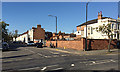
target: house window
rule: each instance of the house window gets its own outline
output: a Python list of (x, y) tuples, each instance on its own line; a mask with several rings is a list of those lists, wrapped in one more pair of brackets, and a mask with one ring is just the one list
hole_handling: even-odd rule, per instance
[(115, 24), (114, 23), (113, 29), (116, 30), (117, 29), (117, 25)]
[(116, 34), (114, 36), (116, 39)]
[(113, 39), (113, 35), (111, 35), (112, 40)]
[(91, 34), (93, 34), (93, 28), (91, 26)]
[(90, 33), (87, 34), (90, 35)]
[(115, 24), (112, 24), (112, 30), (114, 25)]
[(90, 27), (87, 29), (90, 30)]
[(117, 24), (118, 26), (118, 31), (119, 29), (119, 24)]
[(32, 31), (35, 32), (35, 30)]
[(117, 35), (117, 39), (119, 39), (119, 32)]

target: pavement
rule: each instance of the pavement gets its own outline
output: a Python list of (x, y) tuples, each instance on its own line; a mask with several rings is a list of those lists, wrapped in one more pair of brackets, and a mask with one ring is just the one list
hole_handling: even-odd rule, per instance
[[(27, 72), (34, 72), (35, 69), (35, 72), (46, 71), (66, 70), (72, 71), (73, 70), (78, 70), (76, 71), (84, 70), (83, 72), (86, 70), (118, 70), (118, 56), (117, 49), (113, 49), (111, 53), (107, 53), (106, 54), (107, 50), (102, 50), (86, 51), (87, 52), (82, 51), (78, 51), (70, 49), (54, 48), (50, 48), (44, 47), (46, 48), (27, 47), (21, 46), (23, 47), (16, 47), (8, 51), (3, 52), (2, 55), (2, 59), (0, 56), (0, 60), (2, 60), (2, 71), (5, 72), (10, 72), (8, 71), (17, 72), (17, 71), (22, 72), (20, 71), (25, 72), (26, 70), (30, 70)], [(11, 47), (13, 47), (12, 45)], [(101, 53), (98, 53), (99, 52)]]
[(71, 48), (67, 49), (69, 48), (51, 48), (47, 47), (44, 49), (48, 49), (62, 52), (75, 54), (84, 55), (98, 55), (111, 54), (119, 54), (118, 50), (119, 52), (119, 49), (111, 49), (109, 53), (108, 50), (91, 50), (87, 51), (79, 50), (69, 49)]

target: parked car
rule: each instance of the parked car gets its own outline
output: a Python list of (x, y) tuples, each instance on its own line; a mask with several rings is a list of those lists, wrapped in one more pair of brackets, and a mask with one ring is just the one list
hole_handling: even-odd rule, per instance
[(32, 41), (31, 41), (27, 43), (27, 46), (35, 46), (35, 43)]
[(37, 43), (35, 44), (37, 48), (43, 48), (42, 44), (43, 46), (43, 43), (41, 42), (39, 43)]
[(2, 50), (9, 50), (9, 46), (7, 42), (2, 42)]
[(11, 42), (14, 43), (16, 43), (16, 41)]
[(23, 44), (23, 42), (21, 41), (14, 41), (11, 43), (19, 44)]

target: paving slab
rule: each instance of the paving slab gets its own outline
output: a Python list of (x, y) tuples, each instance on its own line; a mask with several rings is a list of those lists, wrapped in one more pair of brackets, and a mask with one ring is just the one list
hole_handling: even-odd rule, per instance
[(71, 49), (57, 48), (53, 48), (45, 47), (45, 49), (48, 49), (62, 52), (75, 54), (86, 55), (98, 55), (109, 54), (107, 55), (112, 54), (119, 54), (119, 49), (111, 49), (111, 52), (108, 52), (108, 50), (92, 50), (88, 51), (78, 50)]

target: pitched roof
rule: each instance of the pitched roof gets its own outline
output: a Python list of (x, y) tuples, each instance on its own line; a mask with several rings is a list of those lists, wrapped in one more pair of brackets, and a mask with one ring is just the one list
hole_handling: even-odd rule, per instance
[(24, 35), (24, 34), (28, 34), (28, 30), (27, 32), (25, 32), (19, 35), (18, 37)]
[[(87, 25), (97, 23), (98, 19), (92, 19), (94, 20), (87, 21)], [(81, 26), (86, 25), (86, 21), (85, 23), (83, 23), (77, 26), (77, 27)], [(102, 19), (109, 18), (111, 17), (102, 17)]]

